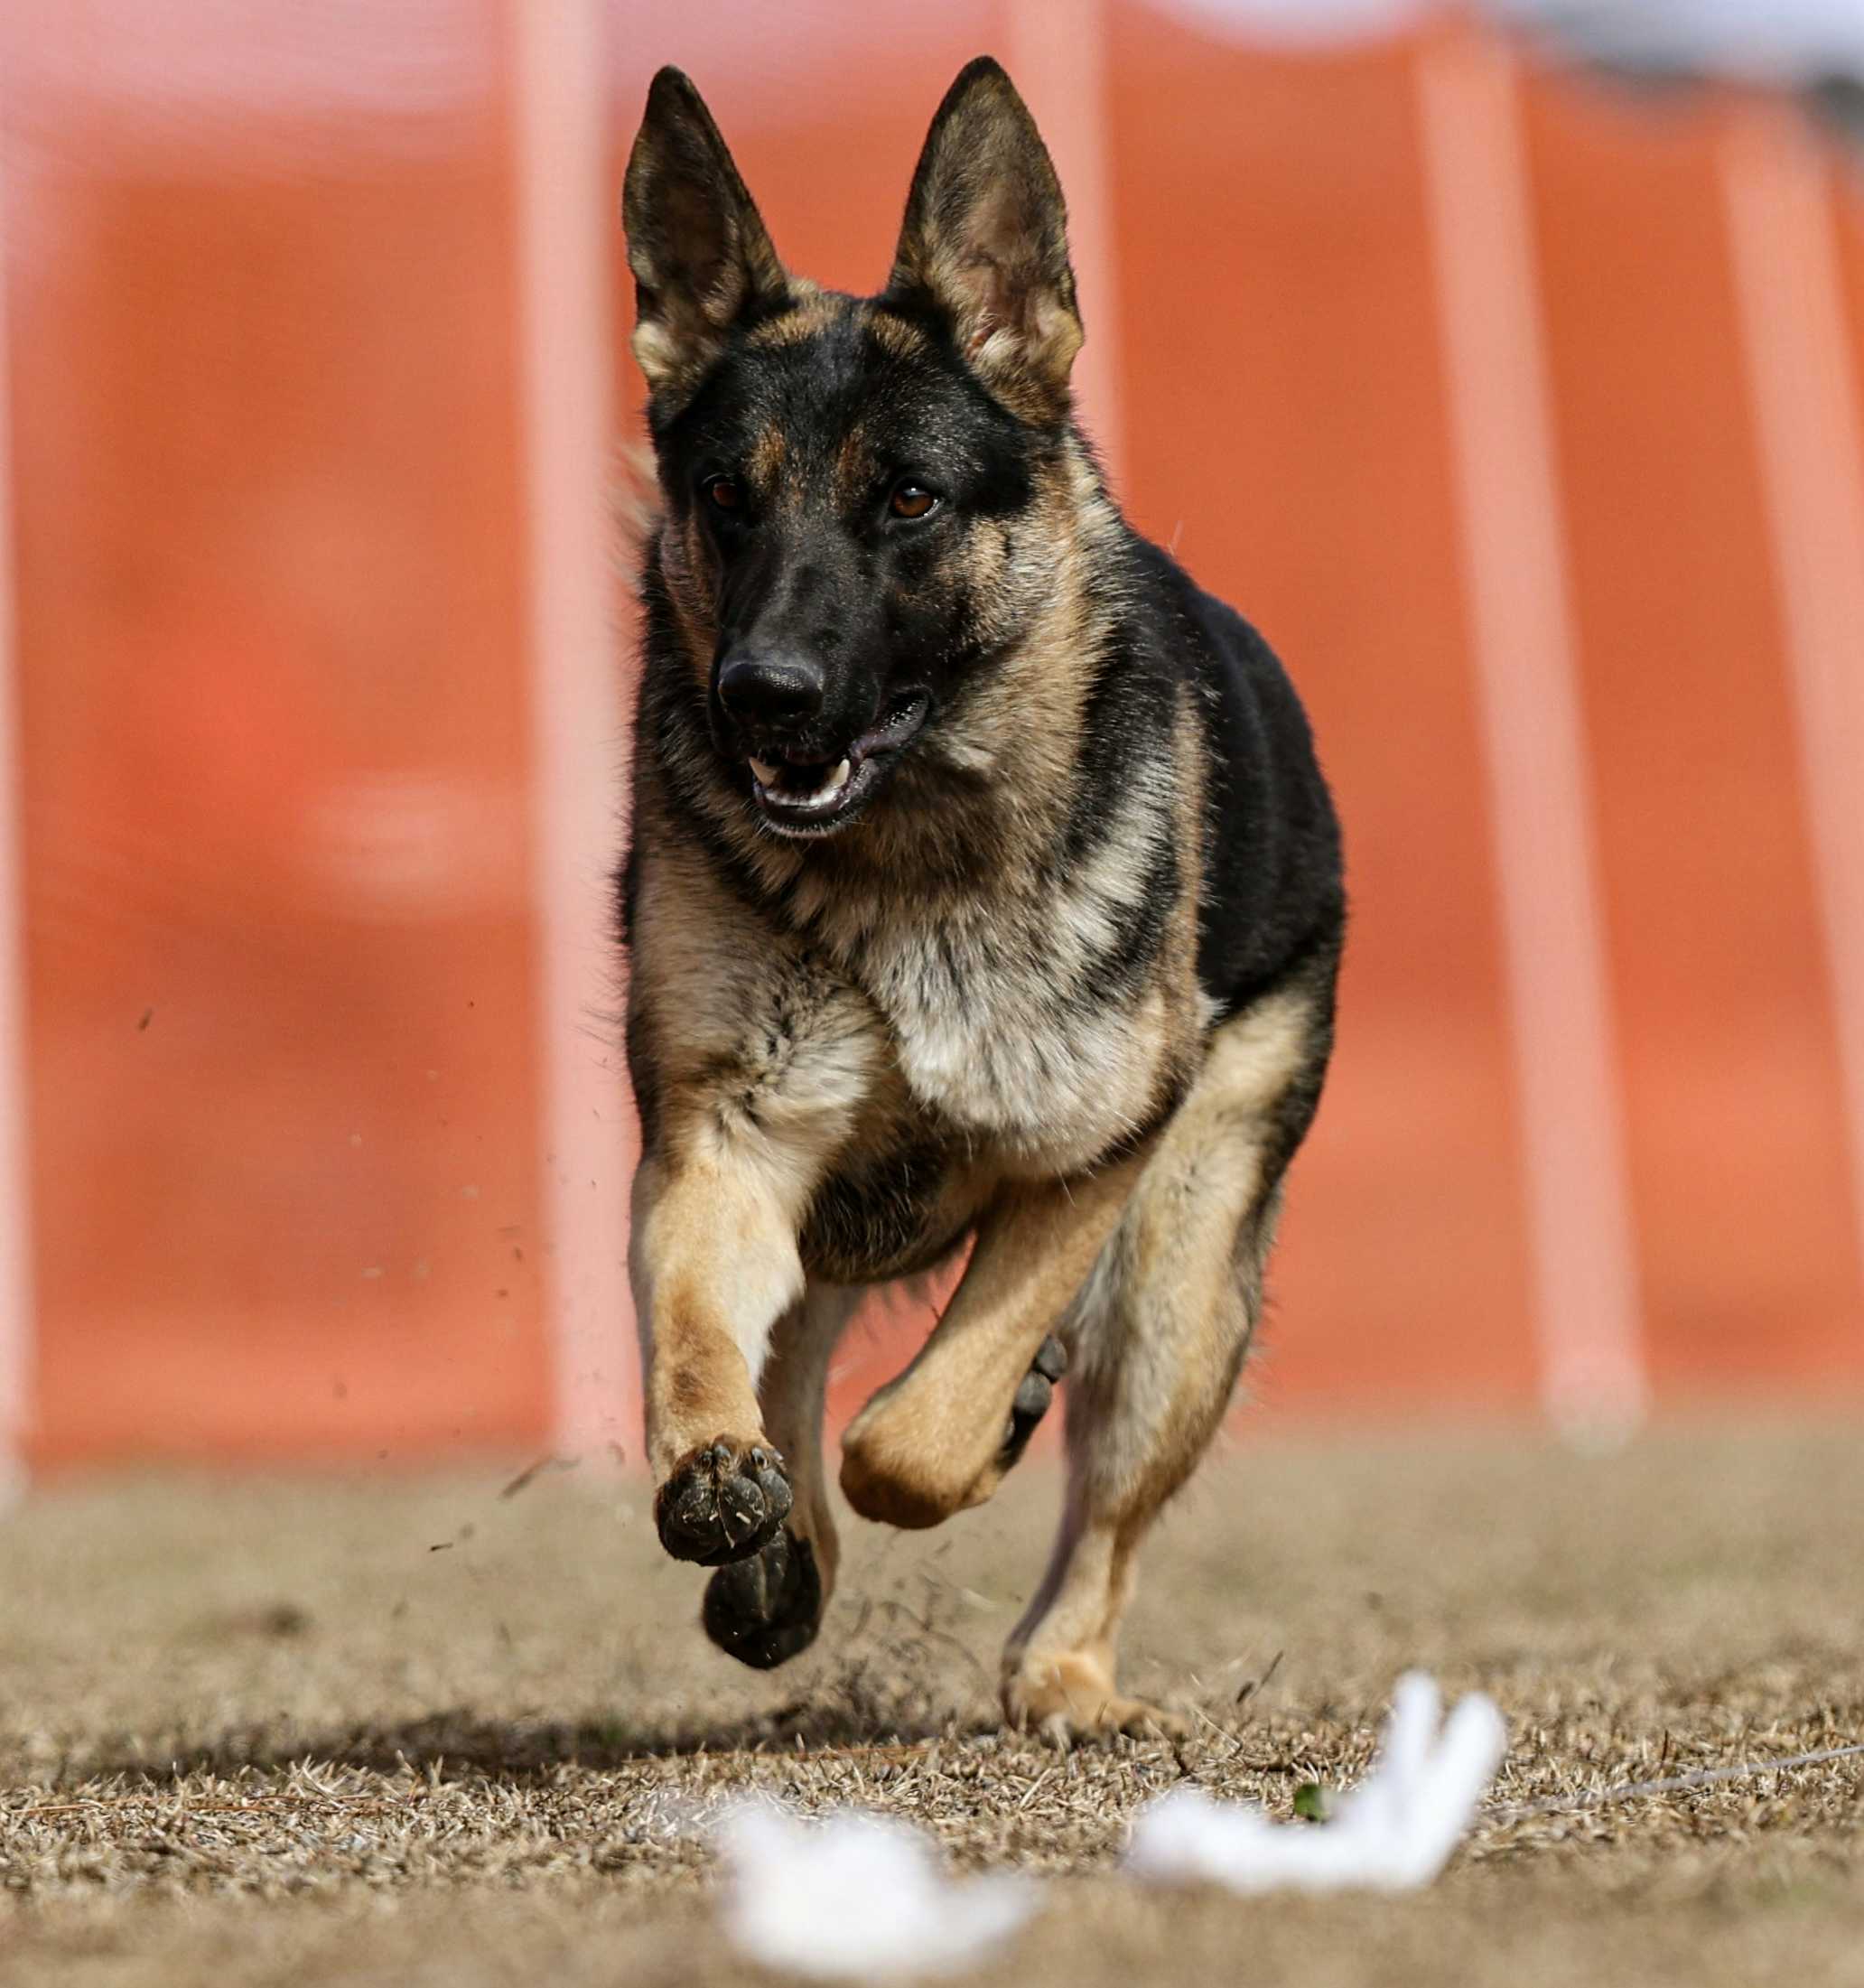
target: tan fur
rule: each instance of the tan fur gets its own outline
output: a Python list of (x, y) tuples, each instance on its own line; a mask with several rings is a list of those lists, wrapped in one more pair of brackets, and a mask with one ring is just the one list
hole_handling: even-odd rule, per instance
[(804, 1290), (797, 1236), (829, 1159), (846, 1143), (887, 1052), (871, 1008), (851, 986), (826, 977), (731, 896), (702, 860), (676, 845), (643, 853), (639, 915), (653, 925), (656, 943), (638, 959), (637, 995), (666, 1072), (661, 1128), (635, 1180), (631, 1261), (637, 1308), (647, 1347), (648, 1454), (660, 1481), (692, 1448), (720, 1436), (751, 1441), (762, 1433), (753, 1391), (773, 1324)]
[(1225, 1409), (1260, 1308), (1262, 1270), (1272, 1227), (1272, 1196), (1264, 1193), (1263, 1160), (1278, 1104), (1304, 1070), (1315, 1014), (1308, 997), (1293, 990), (1272, 994), (1216, 1030), (1202, 1071), (1149, 1157), (1118, 1224), (1076, 1300), (1065, 1331), (1074, 1352), (1067, 1414), (1070, 1480), (1063, 1527), (1047, 1577), (1004, 1653), (1005, 1712), (1019, 1722), (1061, 1722), (1075, 1730), (1132, 1726), (1155, 1715), (1114, 1690), (1114, 1657), (1121, 1618), (1131, 1596), (1135, 1553), (1155, 1517), (1201, 1456)]
[(984, 77), (940, 109), (921, 157), (894, 264), (893, 286), (928, 294), (951, 316), (958, 345), (973, 369), (1004, 405), (1033, 420), (1051, 417), (1065, 402), (1069, 372), (1083, 340), (1065, 237), (1065, 205), (1051, 162), (1021, 99), (1004, 77)]
[(706, 584), (711, 562), (698, 520), (689, 514), (683, 525), (669, 519), (657, 519), (653, 533), (675, 613), (682, 654), (687, 666), (701, 682), (709, 681), (713, 632), (713, 613)]
[(760, 489), (768, 492), (778, 487), (788, 455), (788, 441), (780, 425), (771, 423), (763, 428), (754, 441), (748, 458), (747, 466), (752, 478)]
[[(1115, 910), (1142, 887), (1148, 839), (1175, 835), (1185, 852), (1197, 848), (1204, 766), (1190, 711), (1181, 714), (1177, 751), (1152, 788), (1138, 777), (1115, 803), (1132, 820), (1058, 901), (1040, 857), (1072, 798), (1086, 685), (1082, 663), (1098, 637), (1086, 591), (1096, 537), (1115, 523), (1082, 450), (1071, 445), (1048, 476), (1016, 560), (974, 539), (969, 577), (1002, 636), (1026, 630), (977, 696), (924, 741), (927, 760), (991, 775), (978, 832), (998, 858), (990, 901), (979, 905), (965, 884), (941, 887), (909, 798), (916, 769), (902, 770), (904, 806), (872, 817), (827, 867), (811, 867), (797, 847), (766, 835), (734, 797), (721, 795), (716, 824), (771, 891), (788, 891), (798, 920), (809, 924), (832, 953), (862, 941), (876, 962), (866, 975), (909, 1087), (981, 1138), (1002, 1143), (1004, 1164), (1021, 1178), (1067, 1176), (1142, 1123), (1193, 1059), (1201, 1024), (1195, 991), (1196, 907), (1188, 874), (1182, 881), (1171, 942), (1154, 984), (1132, 1005), (1085, 1022), (1058, 1015), (1052, 991)], [(1026, 973), (996, 976), (957, 1001), (936, 970), (941, 933), (967, 925), (1028, 931)], [(660, 542), (686, 658), (696, 676), (708, 673), (717, 635), (700, 548), (668, 530)], [(1067, 1072), (1060, 1084), (1025, 1074), (1023, 1065)], [(906, 897), (891, 889), (901, 873), (918, 880)], [(877, 891), (850, 889), (851, 873)]]
[(792, 285), (709, 112), (687, 78), (664, 69), (650, 86), (647, 112), (630, 153), (622, 194), (629, 265), (637, 285), (638, 313), (631, 347), (656, 403), (664, 410), (688, 397), (717, 359), (733, 322), (755, 305), (771, 308), (797, 290), (814, 291), (814, 285)]
[(646, 1451), (657, 1484), (663, 1484), (694, 1451), (719, 1440), (746, 1449), (762, 1434), (753, 1386), (770, 1324), (800, 1292), (804, 1277), (785, 1210), (760, 1184), (727, 1166), (648, 1162), (637, 1172), (630, 1259), (639, 1313), (649, 1352), (645, 1382)]
[(632, 578), (651, 535), (657, 530), (660, 521), (656, 499), (656, 474), (651, 453), (637, 445), (625, 443), (618, 448), (609, 487), (609, 515), (612, 552), (618, 570)]
[[(1198, 977), (1209, 742), (1188, 682), (1103, 794), (1093, 836), (1070, 842), (1092, 690), (1120, 610), (1106, 576), (1126, 571), (1124, 528), (1067, 412), (1067, 376), (1081, 335), (1052, 167), (1007, 79), (976, 65), (937, 119), (910, 198), (890, 295), (943, 310), (988, 392), (1054, 438), (1032, 456), (1035, 490), (1012, 514), (966, 517), (897, 588), (889, 607), (904, 617), (962, 598), (966, 638), (988, 655), (893, 769), (882, 802), (834, 839), (803, 845), (770, 832), (683, 698), (708, 685), (720, 642), (719, 553), (690, 512), (656, 527), (648, 563), (669, 606), (672, 655), (650, 654), (637, 777), (629, 1056), (642, 1096), (645, 1156), (637, 1180), (630, 1268), (644, 1349), (648, 1456), (659, 1490), (686, 1498), (785, 1458), (794, 1502), (785, 1517), (777, 1482), (760, 1522), (809, 1545), (825, 1596), (839, 1558), (819, 1444), (826, 1365), (861, 1285), (918, 1274), (974, 1240), (965, 1277), (917, 1358), (864, 1407), (844, 1435), (841, 1485), (858, 1513), (904, 1526), (929, 1526), (992, 1495), (1013, 1451), (1006, 1425), (1040, 1346), (1052, 1333), (1067, 1347), (1070, 1494), (1053, 1565), (1004, 1657), (1007, 1715), (1090, 1731), (1152, 1718), (1116, 1689), (1116, 1639), (1144, 1532), (1200, 1456), (1221, 1416), (1255, 1321), (1286, 1134), (1283, 1104), (1304, 1124), (1326, 1056), (1333, 960), (1220, 1024)], [(792, 350), (854, 325), (899, 359), (925, 348), (917, 323), (784, 275), (709, 117), (672, 82), (630, 169), (630, 256), (659, 285), (642, 313), (660, 411), (715, 357), (719, 309), (746, 304), (736, 334), (749, 351)], [(858, 416), (825, 438), (757, 433), (742, 468), (765, 503), (845, 509), (870, 490), (881, 465)], [(670, 178), (699, 204), (664, 214), (648, 196)], [(668, 1540), (693, 1557), (716, 1550), (703, 1530)], [(769, 1531), (726, 1534), (743, 1563)]]
[(863, 1293), (860, 1290), (812, 1281), (804, 1295), (778, 1322), (758, 1389), (764, 1429), (788, 1461), (796, 1503), (788, 1524), (792, 1533), (811, 1545), (825, 1591), (833, 1591), (839, 1563), (839, 1547), (822, 1454), (823, 1419), (828, 1371), (834, 1349)]
[(938, 1325), (905, 1374), (878, 1392), (843, 1433), (841, 1482), (852, 1506), (864, 1517), (905, 1527), (927, 1527), (988, 1498), (1002, 1478), (997, 1458), (1011, 1399), (1044, 1339), (1055, 1328), (1118, 1218), (1139, 1166), (1131, 1159), (1071, 1182), (1057, 1181), (1002, 1190), (983, 1219), (964, 1279)]
[(822, 333), (843, 306), (841, 301), (821, 291), (817, 285), (806, 279), (792, 277), (788, 285), (793, 306), (751, 331), (745, 342), (753, 350), (773, 350), (803, 344)]
[[(1197, 988), (1195, 870), (1188, 863), (1153, 975), (1127, 1006), (1062, 1020), (1051, 988), (1143, 873), (1145, 837), (1198, 846), (1205, 766), (1193, 712), (1181, 708), (1170, 759), (1111, 798), (1125, 825), (1058, 891), (1038, 861), (1072, 794), (1085, 685), (1078, 662), (1095, 639), (1086, 581), (1101, 513), (1084, 457), (1065, 457), (1040, 501), (1049, 537), (1028, 574), (978, 559), (983, 583), (1029, 630), (965, 718), (927, 740), (927, 751), (990, 774), (984, 804), (1003, 811), (988, 904), (926, 873), (909, 808), (873, 819), (834, 873), (806, 867), (794, 846), (758, 835), (740, 808), (719, 824), (813, 934), (811, 955), (728, 891), (673, 831), (637, 823), (644, 859), (637, 1000), (664, 1075), (666, 1124), (639, 1219), (636, 1282), (648, 1349), (649, 1455), (660, 1482), (698, 1445), (770, 1442), (790, 1460), (798, 1498), (792, 1529), (813, 1544), (826, 1591), (837, 1553), (813, 1431), (830, 1333), (805, 1299), (797, 1240), (820, 1183), (897, 1147), (928, 1106), (971, 1141), (970, 1162), (951, 1171), (885, 1275), (919, 1268), (974, 1222), (973, 1262), (944, 1319), (909, 1370), (874, 1397), (843, 1438), (843, 1489), (858, 1512), (903, 1526), (928, 1526), (992, 1494), (1010, 1401), (1043, 1338), (1058, 1326), (1080, 1347), (1070, 1430), (1080, 1433), (1076, 1504), (1055, 1567), (1005, 1668), (1006, 1712), (1092, 1731), (1151, 1716), (1114, 1689), (1114, 1647), (1138, 1539), (1208, 1441), (1253, 1319), (1260, 1242), (1237, 1257), (1237, 1237), (1260, 1219), (1252, 1127), (1302, 1067), (1308, 1011), (1291, 995), (1230, 1022), (1205, 1048), (1207, 1007)], [(920, 948), (982, 917), (1001, 933), (1026, 919), (1036, 965), (1026, 985), (1011, 971), (951, 996)], [(683, 546), (668, 580), (696, 671), (712, 650), (706, 587)], [(1204, 1061), (1189, 1094), (1151, 1149), (1085, 1174), (1082, 1166), (1141, 1124)], [(775, 1056), (768, 1018), (778, 987), (806, 985), (806, 1022)], [(1123, 1394), (1099, 1403), (1095, 1347), (1115, 1337), (1132, 1367)], [(913, 891), (848, 888), (854, 875), (917, 874)], [(1019, 1049), (1039, 1038), (1048, 1048), (1022, 1072)]]
[(780, 294), (785, 287), (784, 271), (753, 210), (725, 229), (715, 277), (703, 292), (692, 299), (661, 269), (646, 247), (632, 249), (629, 263), (647, 300), (630, 340), (632, 354), (655, 395), (669, 400), (686, 397), (708, 371), (722, 348), (726, 330), (754, 291)]
[(927, 350), (927, 341), (919, 329), (890, 312), (869, 305), (864, 311), (863, 322), (870, 334), (881, 348), (896, 358), (908, 359), (921, 355)]
[[(971, 366), (1007, 406), (1037, 420), (1054, 410), (1058, 385), (1065, 385), (1084, 338), (1072, 306), (1007, 266), (992, 250), (961, 240), (928, 242), (912, 261), (913, 275), (953, 310), (960, 323), (960, 339)], [(985, 215), (982, 223), (988, 229), (993, 217)]]

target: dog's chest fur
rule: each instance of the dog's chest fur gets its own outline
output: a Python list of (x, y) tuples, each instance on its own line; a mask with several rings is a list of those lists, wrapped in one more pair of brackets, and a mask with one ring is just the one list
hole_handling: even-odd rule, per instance
[(1182, 1054), (1198, 1021), (1171, 998), (1185, 974), (1158, 973), (1166, 920), (1148, 901), (1179, 897), (1168, 782), (1131, 780), (1094, 844), (1074, 863), (1007, 860), (983, 890), (848, 885), (850, 880), (806, 873), (792, 883), (788, 908), (800, 930), (871, 1002), (887, 1032), (893, 1065), (927, 1124), (971, 1153), (988, 1153), (1009, 1171), (1049, 1177), (1078, 1171), (1149, 1123), (1157, 1109), (1162, 1063)]
[[(1070, 927), (1011, 929), (960, 919), (930, 923), (902, 919), (869, 929), (860, 948), (858, 980), (849, 963), (834, 962), (874, 1019), (865, 1102), (816, 1192), (801, 1241), (806, 1262), (832, 1282), (902, 1275), (937, 1261), (958, 1240), (998, 1181), (1078, 1173), (1127, 1140), (1156, 1112), (1162, 1063), (1182, 1050), (1166, 994), (1155, 982), (1100, 1007), (1066, 998), (1078, 932)], [(809, 1085), (806, 1054), (796, 1074)]]
[(930, 923), (890, 919), (862, 947), (859, 980), (884, 1019), (899, 1071), (913, 1099), (966, 1145), (996, 1147), (1015, 1170), (1053, 1174), (1076, 1171), (1140, 1125), (1154, 1089), (1162, 997), (1150, 988), (1134, 1003), (1101, 1010), (1071, 997), (1078, 940), (1063, 910), (1046, 931), (1038, 914), (1013, 921), (952, 917)]
[(1134, 1132), (1156, 1089), (1162, 996), (1153, 988), (1116, 1014), (1076, 1015), (1061, 1007), (1037, 957), (1008, 971), (998, 960), (987, 970), (977, 954), (993, 950), (961, 930), (897, 935), (896, 944), (871, 944), (859, 989), (875, 1019), (874, 1049), (865, 1106), (816, 1192), (802, 1240), (805, 1261), (834, 1282), (890, 1277), (921, 1269), (943, 1255), (968, 1227), (995, 1183), (1006, 1178), (1047, 1178), (1080, 1171)]

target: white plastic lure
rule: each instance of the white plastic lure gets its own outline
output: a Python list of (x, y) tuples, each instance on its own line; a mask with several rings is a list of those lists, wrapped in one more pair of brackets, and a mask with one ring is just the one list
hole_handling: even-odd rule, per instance
[(972, 1965), (1006, 1940), (1033, 1912), (1038, 1894), (1029, 1880), (1002, 1873), (955, 1881), (944, 1871), (933, 1841), (909, 1825), (855, 1810), (841, 1811), (819, 1822), (806, 1821), (773, 1803), (746, 1800), (725, 1812), (718, 1834), (729, 1873), (723, 1916), (726, 1935), (740, 1951), (765, 1966), (819, 1980), (871, 1981), (946, 1974)]
[(1196, 1790), (1176, 1790), (1149, 1806), (1135, 1821), (1123, 1864), (1133, 1876), (1158, 1883), (1212, 1882), (1245, 1895), (1285, 1888), (1317, 1891), (1356, 1888), (1393, 1891), (1420, 1888), (1438, 1876), (1466, 1832), (1499, 1766), (1507, 1744), (1505, 1722), (1492, 1701), (1478, 1693), (1465, 1698), (1444, 1722), (1439, 1689), (1432, 1678), (1415, 1671), (1400, 1679), (1375, 1766), (1357, 1787), (1340, 1798), (1332, 1820), (1319, 1825), (1275, 1823), (1254, 1805), (1219, 1802)]

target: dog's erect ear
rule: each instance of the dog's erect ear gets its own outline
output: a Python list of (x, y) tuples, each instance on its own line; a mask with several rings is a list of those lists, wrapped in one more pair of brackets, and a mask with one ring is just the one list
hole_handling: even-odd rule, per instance
[(706, 107), (688, 78), (667, 66), (653, 81), (625, 179), (623, 218), (638, 303), (632, 350), (655, 396), (689, 392), (713, 361), (732, 325), (782, 305), (788, 294), (787, 279), (767, 230)]
[(1083, 337), (1067, 246), (1065, 201), (1053, 164), (1029, 111), (999, 63), (982, 56), (962, 70), (936, 114), (913, 180), (887, 295), (904, 301), (930, 302), (945, 314), (973, 369), (1016, 410), (1051, 417), (1066, 409), (1068, 372)]

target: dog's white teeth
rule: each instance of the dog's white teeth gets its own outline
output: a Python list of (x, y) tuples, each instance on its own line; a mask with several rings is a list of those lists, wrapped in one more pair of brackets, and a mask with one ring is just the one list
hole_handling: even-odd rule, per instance
[(806, 790), (795, 786), (778, 785), (786, 770), (753, 758), (749, 762), (759, 782), (771, 798), (791, 807), (801, 808), (823, 808), (834, 802), (849, 781), (853, 770), (852, 758), (844, 758), (828, 770), (818, 787)]
[(824, 806), (833, 801), (846, 785), (852, 770), (851, 761), (844, 758), (834, 767), (817, 789), (793, 797), (800, 805), (815, 807)]

